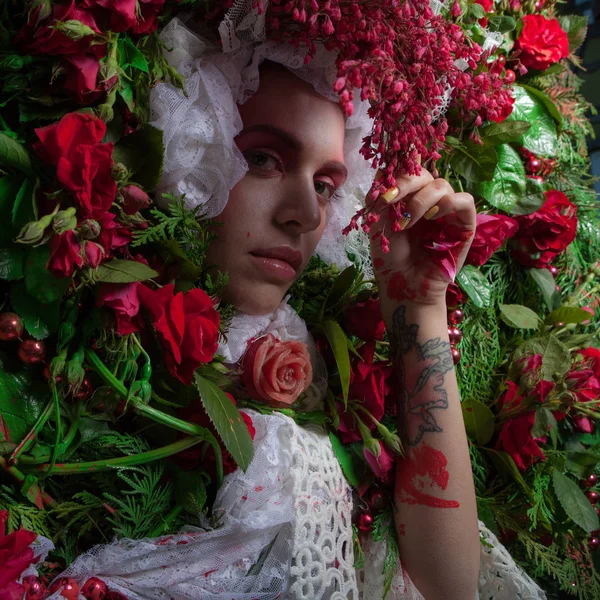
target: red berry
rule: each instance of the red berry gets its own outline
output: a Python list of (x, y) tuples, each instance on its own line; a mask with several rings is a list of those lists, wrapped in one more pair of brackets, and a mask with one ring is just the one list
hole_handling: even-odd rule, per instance
[(46, 587), (44, 583), (37, 577), (33, 575), (30, 575), (23, 578), (22, 584), (25, 591), (24, 600), (42, 600), (46, 593)]
[(552, 265), (551, 264), (548, 268), (549, 272), (555, 277), (558, 275), (559, 271), (559, 270), (556, 266)]
[(598, 480), (597, 476), (593, 473), (586, 478), (585, 485), (587, 487), (592, 487), (597, 484)]
[(449, 336), (449, 340), (451, 344), (457, 344), (461, 341), (462, 337), (462, 332), (459, 328), (454, 326), (455, 327), (450, 327), (448, 330)]
[(528, 161), (527, 166), (527, 170), (532, 173), (536, 172), (540, 169), (541, 165), (541, 161), (536, 158), (532, 158)]
[(449, 322), (454, 325), (459, 324), (463, 321), (464, 317), (464, 312), (460, 309), (454, 309), (450, 314), (449, 318)]
[(386, 497), (384, 493), (380, 490), (375, 490), (371, 492), (371, 493), (367, 501), (370, 509), (378, 511), (384, 509), (387, 503)]
[(357, 526), (360, 532), (367, 532), (371, 530), (373, 523), (373, 519), (372, 515), (368, 512), (362, 512), (358, 517), (357, 522)]
[(453, 362), (456, 365), (460, 361), (461, 355), (460, 351), (455, 347), (451, 347), (451, 351)]
[(590, 538), (588, 542), (588, 546), (591, 551), (595, 551), (600, 545), (600, 538), (594, 536)]
[(589, 491), (585, 493), (587, 494), (586, 495), (591, 504), (597, 504), (600, 499), (600, 494), (594, 491)]
[(516, 76), (515, 72), (511, 69), (507, 69), (505, 73), (505, 75), (504, 80), (507, 85), (512, 85), (516, 80)]
[(83, 401), (87, 400), (93, 391), (93, 387), (88, 377), (84, 377), (80, 386), (77, 392), (73, 393), (73, 399), (77, 400), (81, 400)]
[(496, 61), (499, 65), (504, 66), (506, 62), (506, 56), (504, 55), (499, 55), (496, 60)]
[(539, 176), (540, 175), (535, 175), (530, 178), (537, 182), (541, 184), (545, 183), (543, 177)]
[(18, 354), (21, 361), (27, 364), (35, 364), (40, 362), (44, 359), (45, 347), (43, 341), (32, 339), (27, 339), (22, 341), (19, 347)]
[(9, 341), (20, 338), (24, 328), (22, 319), (16, 314), (11, 312), (8, 312), (0, 314), (0, 341)]
[(60, 595), (69, 600), (78, 600), (79, 592), (79, 586), (76, 581), (71, 578), (64, 577), (58, 579), (50, 586), (49, 591), (52, 594), (61, 591)]
[(92, 577), (86, 581), (81, 590), (82, 595), (88, 600), (105, 600), (108, 592), (108, 587), (103, 581), (96, 577)]

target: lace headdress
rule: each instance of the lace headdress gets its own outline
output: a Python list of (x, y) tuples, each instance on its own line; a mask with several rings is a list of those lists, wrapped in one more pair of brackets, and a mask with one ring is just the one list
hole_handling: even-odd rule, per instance
[[(152, 124), (162, 130), (165, 147), (164, 169), (157, 191), (184, 194), (188, 208), (200, 206), (207, 217), (216, 217), (225, 207), (230, 191), (244, 176), (249, 167), (234, 142), (234, 137), (242, 131), (242, 121), (238, 108), (259, 89), (259, 66), (266, 60), (281, 64), (300, 78), (311, 84), (318, 93), (337, 103), (340, 99), (333, 87), (336, 79), (335, 54), (320, 47), (310, 64), (305, 64), (306, 49), (296, 48), (291, 44), (266, 41), (263, 19), (248, 1), (238, 0), (228, 12), (219, 29), (222, 47), (197, 33), (181, 19), (173, 19), (161, 33), (161, 41), (172, 50), (166, 54), (169, 62), (185, 78), (185, 92), (168, 83), (158, 85), (151, 93)], [(327, 224), (316, 253), (324, 260), (342, 267), (349, 264), (346, 253), (347, 245), (363, 267), (369, 269), (368, 244), (357, 231), (348, 239), (342, 237), (341, 231), (361, 204), (373, 181), (374, 171), (359, 152), (363, 138), (371, 131), (372, 121), (367, 115), (368, 103), (356, 101), (354, 114), (346, 118), (345, 161), (350, 176), (328, 205)]]

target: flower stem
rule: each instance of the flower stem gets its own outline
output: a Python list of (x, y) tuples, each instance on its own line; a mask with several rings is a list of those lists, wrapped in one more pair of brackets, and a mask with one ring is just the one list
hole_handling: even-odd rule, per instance
[(149, 451), (127, 456), (110, 459), (77, 463), (47, 464), (37, 465), (31, 470), (47, 472), (54, 475), (60, 475), (106, 471), (116, 467), (129, 467), (147, 463), (153, 461), (162, 459), (182, 451), (199, 443), (204, 441), (201, 437), (195, 436), (188, 436), (188, 437), (163, 447)]
[[(169, 415), (147, 405), (133, 395), (129, 400), (135, 411), (156, 422), (190, 435), (199, 436), (213, 447), (216, 462), (217, 486), (220, 487), (223, 477), (223, 467), (221, 450), (218, 442), (209, 430), (196, 424), (190, 423)], [(99, 375), (107, 381), (122, 397), (126, 399), (128, 395), (128, 391), (124, 385), (117, 379), (114, 376), (93, 350), (86, 350), (86, 358)]]
[(16, 463), (19, 456), (29, 448), (45, 424), (52, 413), (54, 406), (54, 400), (50, 400), (38, 418), (38, 419), (32, 428), (15, 449), (9, 458), (9, 462), (12, 464)]
[(173, 520), (183, 511), (183, 507), (180, 505), (176, 505), (167, 515), (162, 522), (152, 532), (149, 537), (153, 538), (158, 537), (163, 534), (165, 530), (169, 527)]
[[(1, 456), (0, 457), (0, 467), (9, 474), (16, 480), (21, 484), (25, 483), (26, 476), (18, 469), (14, 466), (10, 465), (8, 461)], [(41, 500), (45, 506), (53, 507), (57, 504), (55, 500), (45, 492), (41, 491)]]

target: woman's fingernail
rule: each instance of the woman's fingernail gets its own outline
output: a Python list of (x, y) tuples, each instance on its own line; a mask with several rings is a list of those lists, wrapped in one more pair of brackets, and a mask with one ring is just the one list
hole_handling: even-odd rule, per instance
[(390, 188), (381, 196), (385, 202), (389, 203), (393, 201), (398, 195), (400, 190), (396, 187), (391, 187), (393, 188)]
[(424, 215), (424, 219), (429, 220), (435, 216), (439, 211), (439, 207), (438, 206), (434, 206), (428, 210)]
[(375, 176), (375, 181), (380, 181), (383, 176), (383, 171), (380, 169), (378, 169)]

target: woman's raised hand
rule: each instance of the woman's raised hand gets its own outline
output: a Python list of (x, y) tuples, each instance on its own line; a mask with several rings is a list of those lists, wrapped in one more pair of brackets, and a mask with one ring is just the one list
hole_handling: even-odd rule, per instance
[[(476, 228), (476, 212), (473, 198), (469, 193), (455, 192), (446, 180), (440, 178), (436, 179), (424, 168), (419, 175), (397, 177), (395, 185), (370, 205), (371, 212), (380, 215), (379, 220), (371, 225), (370, 235), (373, 264), (380, 292), (382, 306), (393, 310), (396, 304), (444, 305), (447, 287), (465, 261)], [(402, 206), (400, 222), (395, 224), (391, 214), (390, 205)], [(384, 252), (382, 246), (387, 246), (389, 241), (389, 252)]]

